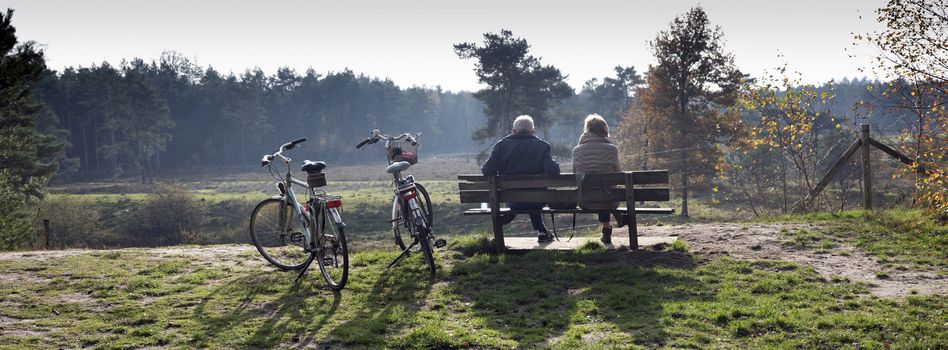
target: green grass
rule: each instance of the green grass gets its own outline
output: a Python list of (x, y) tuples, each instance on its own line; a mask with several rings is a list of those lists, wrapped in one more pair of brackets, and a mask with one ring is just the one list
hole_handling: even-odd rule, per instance
[(881, 263), (918, 269), (931, 269), (943, 271), (948, 265), (948, 223), (940, 222), (922, 210), (897, 210), (874, 211), (868, 214), (862, 211), (847, 211), (836, 213), (823, 212), (800, 215), (789, 215), (760, 219), (759, 222), (785, 222), (818, 223), (826, 227), (818, 230), (798, 230), (794, 232), (788, 232), (792, 238), (790, 245), (802, 248), (814, 248), (825, 251), (831, 251), (840, 243), (850, 244), (876, 257)]
[(133, 348), (157, 346), (184, 347), (258, 348), (324, 345), (361, 348), (516, 348), (549, 347), (566, 349), (667, 347), (678, 348), (841, 348), (937, 348), (947, 343), (945, 296), (910, 296), (898, 301), (867, 296), (865, 286), (841, 280), (826, 281), (811, 268), (787, 262), (717, 259), (699, 263), (689, 254), (677, 251), (615, 251), (594, 244), (575, 252), (542, 251), (498, 256), (486, 254), (485, 234), (454, 240), (450, 250), (439, 254), (440, 275), (432, 282), (425, 278), (417, 255), (388, 270), (383, 267), (396, 253), (375, 251), (354, 254), (350, 283), (340, 295), (328, 292), (314, 270), (299, 287), (292, 287), (292, 272), (279, 272), (261, 263), (254, 250), (208, 258), (176, 254), (156, 254), (140, 249), (84, 253), (56, 259), (0, 260), (0, 293), (4, 307), (0, 311), (0, 347)]

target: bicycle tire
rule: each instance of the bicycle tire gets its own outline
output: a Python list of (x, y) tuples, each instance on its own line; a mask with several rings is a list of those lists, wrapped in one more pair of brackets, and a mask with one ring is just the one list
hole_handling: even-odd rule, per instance
[(423, 252), (424, 258), (428, 266), (429, 273), (432, 278), (435, 276), (437, 268), (435, 262), (433, 253), (433, 249), (428, 238), (426, 237), (419, 237), (419, 243), (421, 247), (421, 251)]
[[(395, 245), (401, 250), (406, 249), (405, 241), (400, 232), (400, 226), (408, 227), (412, 224), (407, 220), (404, 220), (408, 217), (403, 217), (401, 211), (402, 204), (397, 195), (393, 196), (392, 215), (392, 223)], [(419, 206), (422, 210), (427, 222), (427, 227), (432, 228), (433, 214), (430, 198), (425, 188), (421, 185), (416, 183), (416, 187), (422, 195), (421, 197), (416, 196), (415, 199), (422, 202)]]
[[(419, 250), (421, 250), (425, 261), (428, 267), (430, 277), (433, 278), (436, 273), (436, 266), (434, 258), (433, 248), (429, 239), (430, 233), (430, 226), (416, 222), (414, 216), (409, 213), (409, 203), (403, 203), (403, 208), (408, 215), (405, 218), (411, 229), (413, 238), (418, 241)], [(422, 220), (427, 220), (427, 217), (423, 215)], [(425, 227), (429, 227), (426, 232)]]
[(391, 222), (392, 226), (394, 242), (397, 247), (401, 250), (407, 249), (403, 239), (401, 235), (401, 227), (404, 226), (407, 228), (407, 225), (405, 220), (401, 213), (401, 208), (402, 204), (397, 195), (393, 197)]
[[(320, 242), (322, 247), (315, 252), (317, 263), (323, 278), (331, 290), (338, 291), (342, 290), (345, 286), (347, 282), (349, 266), (349, 260), (347, 242), (343, 227), (338, 227), (335, 222), (329, 222), (328, 227), (333, 228), (334, 233), (330, 242), (325, 241), (331, 236), (326, 236), (326, 219), (329, 215), (329, 211), (324, 209), (320, 216), (321, 218)], [(326, 264), (329, 257), (325, 255), (327, 251), (327, 243), (329, 243), (329, 247), (335, 254), (331, 257), (335, 266), (331, 266)], [(341, 270), (335, 273), (342, 276), (335, 276), (331, 270), (337, 270)], [(343, 259), (339, 265), (339, 258)]]
[[(293, 270), (301, 268), (313, 259), (314, 255), (306, 252), (303, 244), (293, 244), (291, 236), (293, 232), (293, 226), (297, 221), (289, 220), (286, 216), (291, 208), (281, 199), (270, 198), (260, 202), (252, 211), (249, 227), (249, 232), (253, 243), (263, 258), (271, 264), (283, 270)], [(264, 230), (263, 224), (268, 226), (269, 230)], [(276, 214), (276, 218), (271, 217)], [(302, 260), (297, 260), (302, 256)], [(279, 249), (284, 247), (288, 249)]]
[[(426, 218), (429, 229), (434, 227), (433, 219), (434, 214), (433, 210), (429, 195), (427, 191), (424, 186), (419, 183), (415, 183), (417, 190), (422, 194), (424, 203), (420, 206), (424, 211)], [(419, 197), (416, 197), (417, 200)]]

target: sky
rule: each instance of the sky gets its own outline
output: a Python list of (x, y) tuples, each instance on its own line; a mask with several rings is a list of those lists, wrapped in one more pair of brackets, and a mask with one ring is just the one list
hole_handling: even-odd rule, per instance
[(44, 46), (49, 67), (58, 70), (68, 66), (87, 66), (105, 61), (115, 64), (130, 58), (157, 59), (163, 51), (176, 51), (204, 66), (238, 74), (255, 66), (271, 74), (284, 65), (303, 73), (309, 67), (321, 73), (349, 68), (355, 72), (392, 80), (400, 86), (437, 86), (450, 91), (482, 89), (473, 71), (474, 61), (458, 59), (451, 45), (462, 42), (481, 42), (485, 33), (508, 29), (531, 44), (531, 53), (568, 75), (567, 82), (578, 90), (588, 79), (612, 76), (615, 65), (632, 66), (642, 73), (654, 60), (647, 42), (666, 29), (673, 18), (700, 4), (707, 12), (712, 23), (721, 26), (726, 42), (725, 48), (733, 53), (739, 69), (758, 77), (784, 64), (801, 74), (804, 82), (815, 83), (836, 79), (873, 76), (857, 69), (870, 66), (874, 51), (864, 45), (853, 47), (853, 33), (877, 31), (882, 28), (875, 20), (874, 10), (884, 5), (884, 0), (758, 1), (731, 0), (573, 1), (518, 1), (512, 0), (444, 1), (364, 1), (247, 1), (175, 0), (153, 1), (123, 0), (7, 0), (5, 6), (15, 9), (13, 22), (20, 40), (33, 40)]

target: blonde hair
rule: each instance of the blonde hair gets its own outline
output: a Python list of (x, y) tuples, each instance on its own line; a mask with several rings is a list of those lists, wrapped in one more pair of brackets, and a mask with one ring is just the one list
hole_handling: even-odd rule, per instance
[(584, 127), (584, 133), (590, 133), (598, 136), (605, 137), (609, 137), (609, 127), (604, 118), (597, 114), (590, 114), (585, 118)]

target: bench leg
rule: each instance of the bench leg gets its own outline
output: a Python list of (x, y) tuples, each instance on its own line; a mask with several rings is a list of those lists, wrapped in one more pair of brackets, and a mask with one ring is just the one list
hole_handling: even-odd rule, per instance
[(637, 227), (636, 216), (634, 212), (627, 215), (627, 220), (630, 244), (630, 249), (634, 250), (638, 249), (638, 239), (637, 234), (638, 236)]
[(506, 247), (505, 246), (503, 228), (503, 226), (500, 220), (500, 215), (495, 212), (491, 214), (492, 222), (492, 226), (494, 235), (493, 244), (495, 252), (500, 253), (504, 252)]

